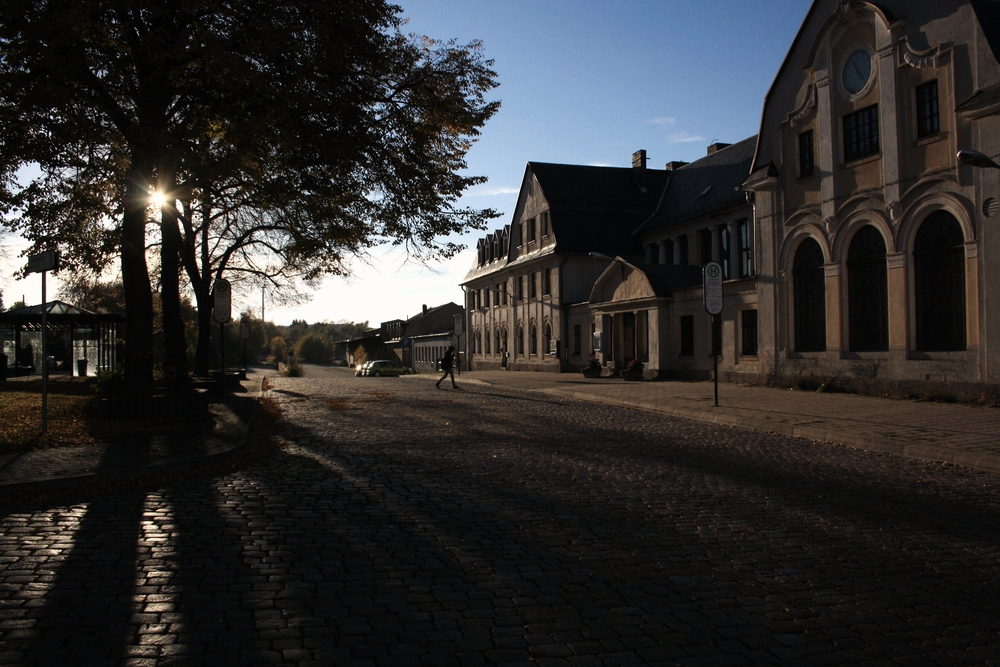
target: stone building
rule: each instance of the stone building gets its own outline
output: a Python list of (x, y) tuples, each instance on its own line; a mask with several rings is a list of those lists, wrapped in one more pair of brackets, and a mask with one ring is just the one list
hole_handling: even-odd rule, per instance
[(1000, 335), (999, 284), (990, 278), (1000, 257), (996, 172), (978, 171), (957, 162), (956, 151), (970, 147), (995, 156), (1000, 150), (1000, 69), (995, 51), (1000, 24), (997, 3), (953, 0), (871, 2), (818, 0), (812, 6), (766, 98), (753, 165), (744, 187), (754, 195), (760, 259), (758, 290), (759, 355), (762, 372), (780, 377), (802, 375), (952, 382), (995, 382), (1000, 376)]
[(571, 329), (566, 315), (572, 304), (588, 302), (595, 279), (606, 269), (607, 261), (590, 253), (633, 256), (641, 250), (632, 234), (655, 210), (665, 183), (666, 170), (647, 169), (644, 150), (633, 155), (633, 168), (598, 167), (530, 162), (526, 168), (511, 224), (486, 236), (479, 242), (476, 262), (462, 281), (468, 312), (468, 350), (473, 370), (507, 368), (515, 370), (558, 371), (585, 364), (590, 351), (582, 342), (590, 328)]

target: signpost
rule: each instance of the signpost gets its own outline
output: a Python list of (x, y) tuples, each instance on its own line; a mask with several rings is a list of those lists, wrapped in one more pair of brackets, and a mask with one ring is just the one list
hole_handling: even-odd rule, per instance
[(231, 321), (231, 287), (229, 281), (223, 278), (216, 279), (213, 297), (213, 317), (220, 325), (220, 343), (221, 391), (225, 394), (225, 335), (224, 330), (225, 324)]
[(712, 335), (714, 378), (714, 389), (715, 407), (719, 407), (718, 398), (718, 351), (714, 333), (717, 329), (717, 319), (722, 311), (724, 303), (723, 298), (723, 272), (720, 263), (712, 261), (706, 264), (703, 269), (703, 294), (705, 309), (712, 317)]
[(47, 432), (47, 390), (48, 368), (47, 341), (46, 272), (57, 270), (59, 266), (59, 253), (55, 251), (49, 251), (38, 254), (29, 257), (26, 273), (41, 273), (41, 280), (42, 322), (41, 326), (42, 368), (42, 435)]

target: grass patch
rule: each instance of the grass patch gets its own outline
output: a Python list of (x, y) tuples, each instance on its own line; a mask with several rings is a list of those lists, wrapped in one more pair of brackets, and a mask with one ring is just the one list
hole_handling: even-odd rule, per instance
[(173, 419), (126, 420), (100, 418), (94, 412), (96, 396), (93, 378), (55, 378), (49, 380), (47, 396), (47, 432), (42, 435), (41, 380), (19, 381), (0, 383), (0, 454), (8, 454), (42, 448), (82, 446), (109, 439), (161, 435), (185, 436), (206, 433), (212, 426), (211, 420), (188, 421)]

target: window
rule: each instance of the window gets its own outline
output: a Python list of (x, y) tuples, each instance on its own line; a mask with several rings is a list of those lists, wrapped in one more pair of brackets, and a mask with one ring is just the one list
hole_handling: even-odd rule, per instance
[(824, 261), (822, 250), (814, 239), (807, 239), (798, 247), (793, 264), (793, 284), (795, 349), (800, 352), (822, 351), (826, 349), (825, 328), (825, 272), (823, 267)]
[(543, 331), (543, 339), (542, 354), (546, 355), (550, 354), (551, 350), (552, 332), (550, 323), (545, 323)]
[(694, 319), (693, 315), (685, 315), (680, 317), (680, 351), (679, 356), (694, 356)]
[(712, 260), (712, 231), (709, 229), (703, 229), (699, 231), (700, 259), (700, 265), (703, 266)]
[(499, 283), (498, 288), (500, 292), (501, 305), (508, 305), (508, 299), (507, 282)]
[(653, 264), (657, 264), (661, 263), (659, 253), (659, 245), (656, 243), (651, 243), (647, 245), (648, 251), (649, 263)]
[(710, 355), (716, 355), (721, 354), (721, 326), (722, 318), (720, 314), (715, 316), (711, 316), (711, 346)]
[(487, 327), (485, 337), (485, 347), (484, 351), (486, 355), (491, 353), (490, 342), (490, 332)]
[(517, 276), (517, 300), (523, 300), (525, 295), (525, 276)]
[(687, 235), (681, 235), (677, 240), (679, 248), (679, 261), (680, 265), (685, 265), (689, 264), (689, 244)]
[(535, 324), (531, 324), (529, 330), (529, 350), (530, 354), (534, 356), (538, 354), (537, 337), (537, 328)]
[(590, 328), (590, 347), (589, 354), (593, 356), (596, 352), (597, 347), (595, 344), (597, 337), (597, 332), (596, 323), (591, 323)]
[(844, 161), (848, 162), (879, 153), (878, 106), (876, 104), (847, 115), (843, 117), (844, 145)]
[[(502, 354), (506, 349), (506, 331), (505, 329), (501, 335), (501, 331), (498, 329), (494, 331), (494, 337), (495, 345), (494, 349), (497, 354)], [(500, 339), (502, 334), (502, 340)]]
[(582, 349), (582, 334), (581, 325), (577, 324), (578, 325), (574, 325), (573, 332), (573, 354), (580, 357)]
[(741, 310), (741, 355), (746, 356), (756, 356), (758, 353), (758, 338), (757, 340), (758, 313), (757, 309)]
[(521, 356), (525, 355), (524, 335), (524, 331), (523, 327), (520, 323), (517, 328), (517, 338), (516, 342), (517, 348), (516, 353)]
[(915, 238), (913, 251), (915, 290), (916, 344), (918, 351), (960, 351), (966, 349), (965, 304), (965, 258), (964, 237), (959, 223), (951, 214), (944, 211), (935, 211), (922, 223)]
[(799, 178), (810, 176), (814, 173), (815, 166), (814, 161), (814, 134), (811, 129), (799, 135)]
[(720, 229), (720, 263), (722, 267), (724, 280), (732, 277), (730, 264), (731, 262), (730, 256), (731, 236), (728, 225)]
[(849, 247), (847, 262), (848, 284), (849, 350), (854, 351), (888, 351), (888, 314), (886, 249), (883, 237), (875, 227), (867, 225), (854, 236)]
[(937, 79), (916, 87), (917, 137), (922, 138), (938, 134), (940, 126), (938, 88)]
[(522, 228), (525, 223), (523, 220), (520, 225), (515, 225), (515, 238), (517, 247), (521, 247), (523, 244), (523, 230)]
[(532, 218), (527, 221), (528, 241), (530, 244), (536, 240), (536, 218)]
[(543, 238), (549, 235), (549, 212), (545, 212), (540, 214), (541, 235)]
[(543, 290), (543, 295), (551, 295), (551, 283), (552, 269), (547, 267), (544, 271)]
[(752, 231), (751, 225), (749, 219), (741, 219), (737, 224), (738, 247), (739, 261), (739, 277), (748, 277), (753, 274)]

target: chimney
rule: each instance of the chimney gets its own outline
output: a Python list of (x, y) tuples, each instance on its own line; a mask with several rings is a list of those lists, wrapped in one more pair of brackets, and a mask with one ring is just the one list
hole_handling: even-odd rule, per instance
[(723, 149), (732, 145), (733, 144), (727, 143), (716, 142), (709, 145), (707, 149), (707, 155), (711, 155)]
[(665, 167), (667, 171), (673, 171), (690, 163), (683, 161), (672, 161), (667, 163)]
[(422, 307), (422, 315), (426, 315), (428, 310), (428, 308), (426, 304), (423, 304)]
[(633, 176), (636, 183), (642, 192), (647, 192), (647, 186), (646, 161), (646, 150), (642, 149), (632, 154), (632, 162)]

